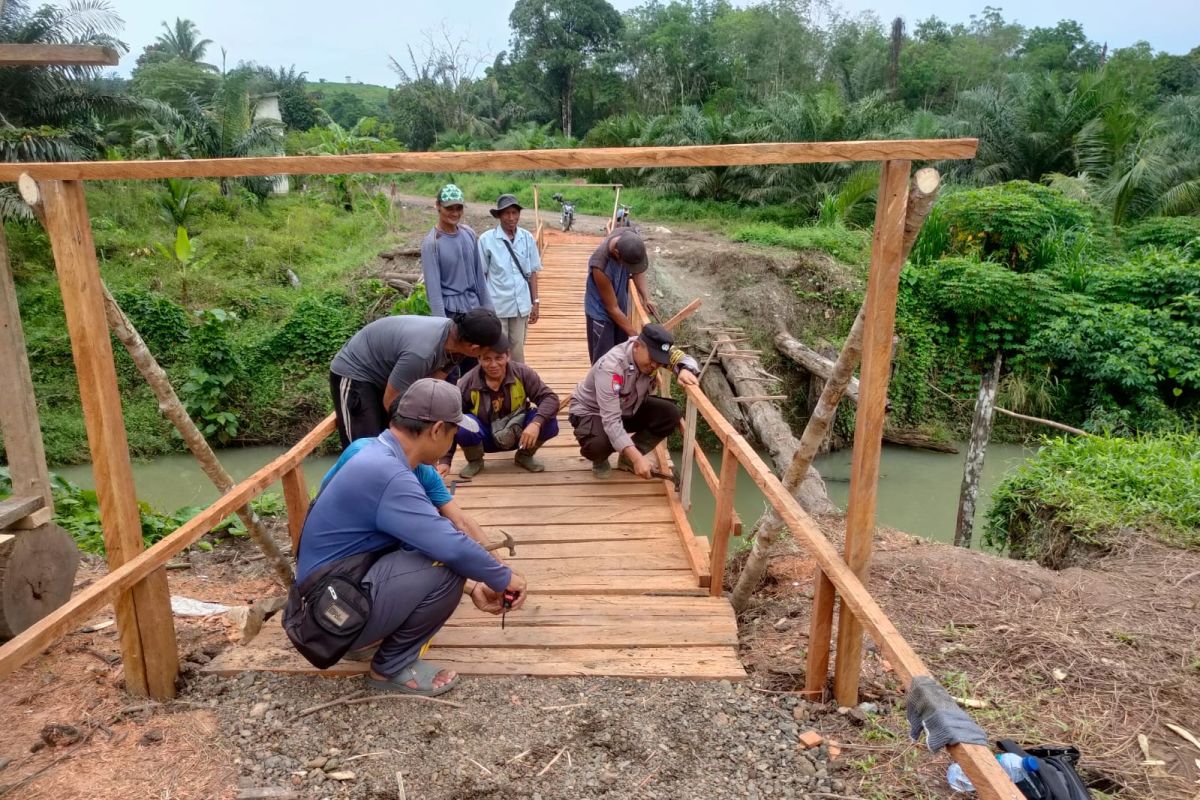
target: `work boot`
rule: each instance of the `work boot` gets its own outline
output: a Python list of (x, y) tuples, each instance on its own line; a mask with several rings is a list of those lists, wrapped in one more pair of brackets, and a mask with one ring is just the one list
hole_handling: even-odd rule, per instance
[(610, 477), (612, 472), (612, 468), (607, 457), (603, 459), (592, 462), (592, 473), (595, 478), (600, 479), (606, 479)]
[(526, 449), (519, 449), (514, 458), (514, 462), (519, 466), (528, 471), (535, 473), (543, 472), (545, 468), (544, 464), (533, 456), (541, 446), (542, 442), (538, 441), (532, 448)]
[(459, 471), (460, 476), (464, 478), (472, 478), (484, 469), (484, 448), (480, 445), (473, 446), (464, 446), (463, 451), (469, 463)]

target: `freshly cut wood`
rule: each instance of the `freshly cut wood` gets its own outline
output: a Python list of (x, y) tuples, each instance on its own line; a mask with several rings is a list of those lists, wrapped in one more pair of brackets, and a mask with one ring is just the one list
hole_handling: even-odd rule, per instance
[[(116, 50), (110, 47), (69, 44), (0, 44), (0, 67), (19, 66), (115, 66), (119, 64), (119, 56)], [(0, 3), (1, 10), (4, 3)]]
[(733, 144), (666, 147), (628, 147), (471, 152), (411, 152), (333, 156), (287, 156), (116, 162), (112, 161), (0, 164), (0, 182), (15, 182), (24, 171), (39, 180), (108, 180), (261, 176), (277, 175), (424, 172), (467, 172), (604, 169), (640, 167), (698, 167), (859, 161), (968, 159), (975, 157), (978, 139), (955, 139)]
[(1001, 354), (997, 352), (991, 369), (982, 375), (972, 423), (960, 492), (954, 537), (954, 545), (962, 547), (970, 547), (973, 536), (974, 521), (980, 481), (986, 456), (987, 445), (990, 438), (994, 416), (995, 399), (998, 389), (1002, 360)]
[(18, 521), (26, 518), (34, 512), (42, 508), (45, 504), (44, 498), (38, 494), (33, 496), (14, 496), (0, 501), (0, 530), (6, 529)]
[(0, 541), (0, 639), (8, 639), (20, 633), (70, 599), (79, 560), (79, 552), (71, 535), (55, 524), (49, 523), (34, 529), (21, 531)]
[[(104, 304), (109, 328), (123, 345), (140, 373), (155, 395), (160, 413), (173, 425), (206, 476), (221, 493), (227, 493), (236, 484), (231, 475), (227, 472), (183, 405), (168, 378), (141, 336), (108, 289), (106, 285), (102, 284)], [(256, 513), (248, 503), (235, 511), (245, 526), (250, 537), (263, 553), (281, 586), (287, 590), (295, 577), (291, 565), (263, 526)]]
[[(144, 549), (140, 518), (113, 355), (102, 295), (102, 286), (83, 185), (78, 182), (47, 181), (38, 186), (45, 214), (44, 224), (54, 256), (78, 384), (92, 462), (106, 552), (109, 568), (117, 568), (136, 558)], [(127, 690), (134, 694), (166, 699), (175, 697), (178, 657), (165, 570), (159, 567), (118, 597), (115, 604)]]
[[(861, 358), (865, 301), (863, 302), (816, 405), (806, 425), (797, 450), (783, 477), (783, 485), (791, 492), (804, 488), (810, 481), (811, 464), (826, 440), (836, 415), (837, 408)], [(769, 508), (755, 524), (755, 537), (753, 546), (736, 584), (732, 597), (735, 610), (743, 611), (765, 573), (770, 551), (784, 527), (783, 520)], [(907, 257), (932, 206), (940, 186), (940, 177), (935, 169), (927, 168), (916, 171), (909, 188), (905, 216), (902, 248), (903, 258)], [(811, 623), (814, 635), (819, 627), (823, 630), (826, 623), (813, 617)], [(831, 616), (833, 607), (831, 602), (821, 610)]]
[(701, 298), (696, 298), (672, 317), (663, 323), (663, 326), (669, 330), (674, 330), (678, 325), (698, 311), (702, 304)]
[(0, 223), (0, 434), (3, 438), (10, 475), (12, 494), (19, 496), (40, 496), (43, 501), (43, 509), (52, 510), (53, 502), (34, 392), (9, 256), (4, 226)]

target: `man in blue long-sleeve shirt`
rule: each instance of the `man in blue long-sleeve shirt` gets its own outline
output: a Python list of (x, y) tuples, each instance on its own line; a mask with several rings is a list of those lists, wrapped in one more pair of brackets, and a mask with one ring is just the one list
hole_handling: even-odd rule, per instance
[(460, 188), (453, 184), (446, 184), (434, 198), (439, 220), (422, 241), (421, 260), (428, 300), (432, 316), (453, 318), (480, 306), (495, 311), (477, 242), (475, 231), (460, 222), (464, 212), (464, 197)]
[(480, 610), (499, 613), (503, 591), (517, 592), (514, 610), (523, 603), (526, 581), (443, 517), (431, 503), (413, 470), (420, 464), (433, 462), (448, 449), (460, 425), (475, 424), (462, 414), (461, 397), (453, 385), (436, 379), (416, 380), (399, 401), (388, 428), (344, 464), (321, 491), (305, 522), (298, 554), (297, 577), (298, 585), (322, 565), (365, 552), (387, 551), (367, 571), (362, 584), (373, 600), (369, 618), (353, 647), (359, 649), (379, 641), (367, 681), (374, 687), (408, 693), (439, 694), (453, 686), (458, 676), (419, 659), (424, 646), (449, 618), (466, 592)]

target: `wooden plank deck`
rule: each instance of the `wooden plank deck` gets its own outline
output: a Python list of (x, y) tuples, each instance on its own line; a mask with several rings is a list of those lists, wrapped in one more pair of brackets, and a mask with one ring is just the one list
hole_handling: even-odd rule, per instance
[[(548, 470), (535, 476), (513, 465), (511, 453), (487, 455), (487, 468), (469, 483), (459, 483), (455, 498), (498, 539), (500, 527), (517, 539), (516, 555), (508, 561), (529, 580), (530, 597), (523, 611), (509, 615), (504, 631), (497, 618), (477, 612), (467, 599), (434, 641), (427, 658), (470, 675), (673, 677), (691, 679), (742, 679), (746, 673), (737, 658), (737, 622), (727, 599), (708, 597), (696, 574), (707, 571), (706, 542), (685, 549), (693, 531), (680, 529), (663, 481), (647, 482), (617, 471), (609, 481), (595, 481), (572, 436), (564, 408), (560, 415), (561, 434), (538, 452)], [(565, 401), (588, 367), (583, 310), (585, 262), (599, 239), (547, 231), (543, 271), (539, 277), (543, 317), (531, 328), (525, 357)], [(247, 646), (229, 649), (205, 668), (206, 673), (232, 674), (251, 669), (310, 675), (318, 672), (294, 652), (276, 621)], [(342, 662), (322, 674), (357, 675), (367, 669), (364, 663)], [(459, 453), (452, 475), (465, 464)]]

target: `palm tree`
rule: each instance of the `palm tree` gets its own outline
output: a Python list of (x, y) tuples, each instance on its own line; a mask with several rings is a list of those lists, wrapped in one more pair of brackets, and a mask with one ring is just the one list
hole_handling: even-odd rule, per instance
[(198, 64), (215, 70), (216, 67), (202, 62), (206, 51), (212, 40), (200, 38), (200, 33), (195, 23), (190, 20), (177, 18), (173, 26), (169, 26), (165, 21), (160, 24), (165, 31), (157, 37), (153, 46), (169, 58), (177, 58), (183, 61)]
[[(337, 123), (322, 108), (316, 111), (325, 126), (312, 130), (317, 137), (317, 144), (305, 152), (320, 155), (344, 155), (370, 152), (379, 139), (363, 133), (363, 120), (359, 120), (355, 125), (348, 129)], [(337, 200), (347, 212), (354, 209), (354, 196), (357, 191), (366, 191), (366, 176), (354, 174), (336, 174), (316, 177), (330, 186)]]
[[(127, 113), (136, 107), (136, 101), (101, 91), (88, 82), (98, 74), (97, 68), (81, 67), (0, 67), (0, 161), (82, 160), (92, 158), (103, 149), (98, 120)], [(115, 38), (124, 24), (106, 0), (73, 0), (64, 7), (46, 5), (32, 11), (25, 0), (8, 0), (0, 5), (0, 42), (20, 44), (78, 44), (110, 47), (125, 53), (127, 46)], [(7, 189), (0, 189), (0, 218), (28, 218), (29, 210)]]

